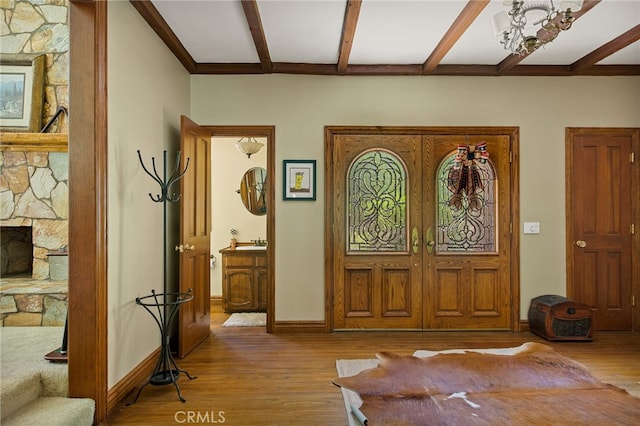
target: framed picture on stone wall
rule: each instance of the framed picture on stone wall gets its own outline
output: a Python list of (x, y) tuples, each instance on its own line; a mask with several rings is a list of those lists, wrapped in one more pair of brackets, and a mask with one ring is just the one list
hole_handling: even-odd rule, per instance
[(41, 132), (44, 91), (44, 74), (45, 68), (44, 55), (8, 55), (2, 54), (0, 58), (0, 131), (7, 132)]

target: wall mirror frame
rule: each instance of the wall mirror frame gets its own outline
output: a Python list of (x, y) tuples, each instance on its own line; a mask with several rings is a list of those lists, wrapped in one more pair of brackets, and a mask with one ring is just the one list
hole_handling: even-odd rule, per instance
[(267, 170), (262, 167), (252, 167), (245, 172), (241, 180), (238, 192), (240, 195), (242, 203), (249, 213), (258, 216), (262, 216), (267, 214), (267, 200), (266, 196), (267, 192)]
[(267, 149), (266, 184), (266, 203), (268, 207), (266, 214), (267, 229), (266, 233), (268, 243), (267, 250), (267, 320), (266, 329), (267, 333), (275, 333), (281, 330), (276, 330), (275, 313), (275, 249), (277, 242), (275, 239), (276, 232), (275, 225), (275, 190), (273, 177), (276, 171), (275, 160), (275, 126), (220, 126), (202, 125), (203, 128), (210, 132), (212, 138), (229, 137), (243, 137), (250, 136), (258, 138), (266, 138), (266, 146), (262, 149)]

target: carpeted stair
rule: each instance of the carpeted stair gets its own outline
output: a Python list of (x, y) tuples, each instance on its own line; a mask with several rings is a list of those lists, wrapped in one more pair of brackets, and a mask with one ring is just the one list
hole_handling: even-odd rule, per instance
[(83, 398), (67, 398), (68, 387), (67, 365), (63, 363), (51, 363), (44, 359), (44, 355), (59, 347), (62, 340), (63, 327), (0, 327), (1, 354), (0, 422), (3, 426), (8, 425), (26, 426), (31, 425), (71, 425), (84, 426), (93, 424), (95, 405), (94, 400)]

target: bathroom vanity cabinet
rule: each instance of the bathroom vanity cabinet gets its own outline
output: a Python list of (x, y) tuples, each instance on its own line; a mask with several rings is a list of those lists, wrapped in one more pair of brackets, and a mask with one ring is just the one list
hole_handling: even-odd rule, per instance
[(265, 249), (236, 249), (226, 248), (221, 250), (223, 270), (222, 291), (222, 305), (225, 312), (266, 312), (267, 304), (267, 258)]

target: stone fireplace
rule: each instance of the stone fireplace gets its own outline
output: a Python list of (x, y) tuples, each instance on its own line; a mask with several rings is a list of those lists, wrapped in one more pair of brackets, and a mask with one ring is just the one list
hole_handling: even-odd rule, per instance
[(32, 276), (33, 254), (32, 231), (31, 227), (26, 226), (24, 227), (0, 227), (0, 278), (19, 276)]
[[(45, 152), (1, 151), (0, 156), (0, 226), (4, 228), (12, 227), (19, 228), (27, 227), (31, 229), (32, 258), (31, 273), (33, 279), (44, 280), (50, 277), (49, 253), (66, 249), (68, 242), (68, 154), (64, 152)], [(21, 250), (25, 249), (20, 243)]]
[[(51, 277), (56, 275), (56, 264), (68, 260), (58, 250), (68, 245), (68, 120), (62, 116), (53, 124), (48, 133), (0, 133), (0, 227), (30, 227), (32, 248), (31, 279), (21, 278), (0, 278), (0, 326), (60, 326), (65, 324), (66, 314), (67, 286), (66, 279), (52, 282)], [(68, 106), (68, 58), (69, 42), (68, 19), (68, 1), (0, 1), (0, 9), (3, 14), (2, 53), (20, 55), (45, 54), (45, 59), (42, 124), (47, 123), (61, 106)]]

